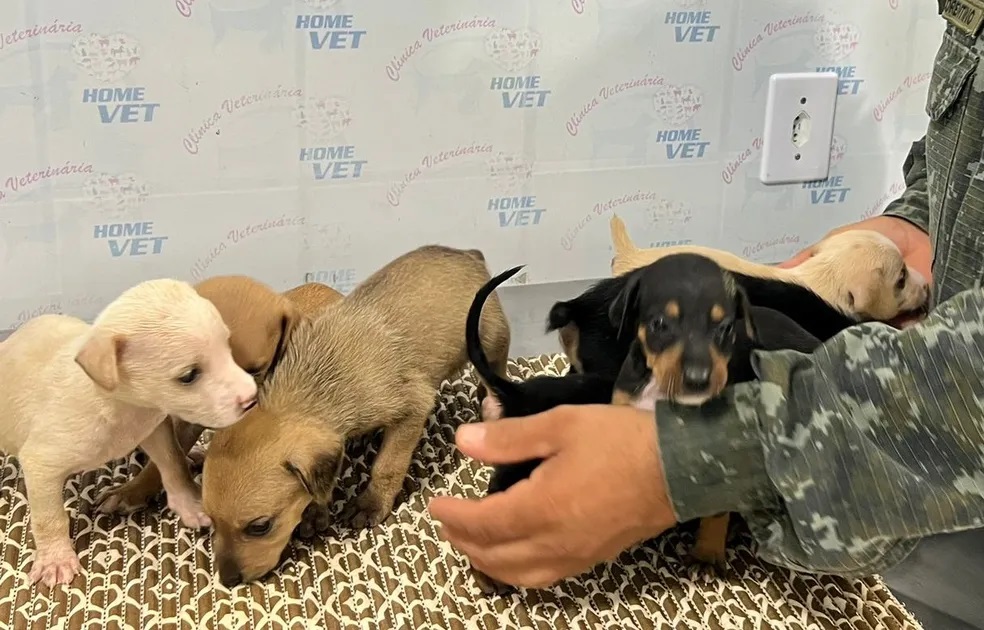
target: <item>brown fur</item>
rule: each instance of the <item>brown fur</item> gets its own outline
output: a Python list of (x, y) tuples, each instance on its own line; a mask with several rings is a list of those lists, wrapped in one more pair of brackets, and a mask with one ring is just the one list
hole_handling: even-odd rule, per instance
[(730, 516), (729, 512), (700, 519), (695, 544), (691, 551), (691, 556), (698, 561), (707, 565), (719, 571), (725, 570), (727, 565), (726, 545)]
[[(402, 487), (413, 452), (421, 438), (440, 384), (466, 365), (465, 320), (474, 295), (491, 278), (482, 253), (429, 245), (404, 254), (371, 276), (340, 303), (298, 326), (276, 371), (262, 389), (259, 406), (244, 418), (236, 431), (216, 433), (206, 459), (203, 480), (203, 501), (215, 524), (213, 537), (222, 583), (230, 585), (259, 578), (274, 569), (309, 503), (326, 505), (330, 499), (348, 438), (382, 428), (383, 442), (372, 468), (369, 487), (357, 501), (356, 526), (375, 525), (387, 518)], [(483, 312), (480, 333), (491, 360), (504, 365), (508, 353), (509, 329), (497, 297), (492, 295)], [(245, 530), (270, 523), (269, 532), (251, 536)]]
[[(889, 321), (904, 312), (917, 310), (926, 307), (930, 296), (928, 282), (918, 271), (906, 266), (897, 247), (883, 235), (869, 230), (849, 230), (825, 238), (811, 248), (811, 257), (796, 267), (788, 269), (752, 262), (726, 251), (700, 246), (681, 246), (641, 249), (633, 243), (621, 218), (613, 214), (610, 223), (611, 238), (615, 252), (611, 266), (612, 274), (616, 276), (646, 265), (671, 254), (686, 252), (703, 254), (728, 270), (756, 277), (776, 279), (808, 287), (829, 303), (858, 320)], [(900, 279), (902, 287), (895, 286)]]
[[(259, 385), (283, 352), (285, 339), (301, 320), (341, 300), (343, 296), (331, 287), (318, 283), (306, 283), (280, 294), (261, 282), (245, 276), (216, 276), (198, 283), (195, 287), (198, 294), (212, 302), (230, 329), (230, 345), (236, 364), (250, 373)], [(152, 462), (148, 462), (138, 475), (125, 484), (106, 495), (107, 506), (117, 511), (130, 512), (146, 505), (163, 489), (159, 468)], [(187, 454), (194, 447), (204, 429), (200, 425), (190, 424), (179, 419), (168, 418), (182, 453)]]

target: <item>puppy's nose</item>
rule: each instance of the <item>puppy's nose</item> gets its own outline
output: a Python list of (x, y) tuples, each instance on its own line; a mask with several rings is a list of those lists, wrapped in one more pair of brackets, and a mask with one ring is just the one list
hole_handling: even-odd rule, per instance
[(710, 373), (710, 369), (705, 367), (689, 366), (684, 369), (683, 374), (683, 384), (688, 391), (704, 391), (709, 385)]
[(237, 568), (230, 566), (220, 566), (219, 574), (222, 585), (228, 588), (232, 588), (242, 583), (242, 575)]

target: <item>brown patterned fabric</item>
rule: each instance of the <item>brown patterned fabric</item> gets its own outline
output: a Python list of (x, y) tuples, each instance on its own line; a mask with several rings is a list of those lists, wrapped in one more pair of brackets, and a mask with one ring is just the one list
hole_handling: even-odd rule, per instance
[[(0, 504), (0, 629), (241, 629), (378, 628), (382, 629), (621, 628), (763, 629), (917, 629), (921, 628), (877, 577), (854, 581), (797, 574), (762, 564), (753, 556), (746, 531), (736, 531), (729, 558), (732, 574), (726, 581), (691, 574), (683, 558), (694, 537), (685, 526), (626, 553), (617, 561), (548, 591), (531, 591), (496, 599), (482, 598), (474, 583), (467, 562), (439, 539), (425, 509), (427, 498), (440, 493), (475, 496), (484, 491), (489, 471), (459, 456), (452, 443), (456, 424), (476, 420), (475, 384), (470, 372), (444, 386), (426, 438), (419, 447), (395, 514), (387, 523), (371, 531), (351, 531), (341, 518), (330, 536), (312, 545), (296, 543), (280, 572), (264, 581), (230, 590), (218, 584), (208, 536), (178, 527), (175, 515), (155, 507), (125, 519), (93, 514), (93, 501), (100, 491), (134, 473), (137, 457), (71, 479), (67, 485), (67, 504), (84, 571), (69, 588), (59, 587), (51, 598), (26, 584), (26, 571), (33, 556), (27, 530), (25, 490), (16, 464), (9, 458), (2, 459)], [(340, 485), (335, 507), (338, 514), (367, 480), (366, 464), (355, 456)], [(567, 367), (561, 356), (519, 360), (511, 365), (514, 375), (525, 378), (540, 372), (558, 373)], [(377, 440), (355, 444), (349, 453), (375, 449)]]

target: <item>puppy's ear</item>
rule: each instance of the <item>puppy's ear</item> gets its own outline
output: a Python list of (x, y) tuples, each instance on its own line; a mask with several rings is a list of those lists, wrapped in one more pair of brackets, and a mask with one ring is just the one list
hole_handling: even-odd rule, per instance
[(740, 286), (736, 286), (736, 292), (735, 296), (736, 302), (736, 317), (744, 320), (746, 332), (749, 339), (753, 341), (757, 340), (757, 330), (754, 323), (754, 319), (751, 310), (751, 305), (746, 291)]
[(612, 326), (617, 327), (619, 336), (621, 336), (622, 331), (626, 323), (637, 320), (638, 318), (638, 308), (639, 274), (632, 274), (628, 279), (626, 285), (613, 301), (609, 308), (609, 319)]
[(332, 492), (336, 483), (341, 467), (343, 452), (340, 444), (330, 448), (328, 444), (314, 444), (304, 441), (284, 464), (285, 469), (296, 477), (306, 492), (311, 496), (313, 501), (319, 504), (324, 505), (330, 502)]
[(84, 344), (77, 353), (74, 360), (82, 369), (90, 379), (105, 390), (112, 391), (120, 384), (120, 362), (125, 343), (125, 336), (94, 329)]
[(268, 372), (272, 371), (282, 358), (287, 346), (287, 343), (294, 330), (301, 320), (302, 314), (296, 305), (290, 299), (282, 298), (280, 308), (279, 336), (275, 352), (268, 368)]

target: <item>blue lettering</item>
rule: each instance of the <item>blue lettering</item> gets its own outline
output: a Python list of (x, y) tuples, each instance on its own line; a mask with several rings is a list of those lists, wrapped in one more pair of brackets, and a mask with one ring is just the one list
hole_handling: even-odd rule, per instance
[(363, 166), (367, 163), (367, 160), (351, 160), (349, 161), (339, 161), (315, 162), (313, 166), (315, 180), (333, 179), (360, 178)]
[(674, 26), (675, 36), (676, 43), (686, 42), (693, 43), (713, 42), (717, 30), (721, 28), (720, 26)]
[(679, 158), (689, 159), (700, 158), (704, 157), (705, 152), (710, 143), (705, 141), (703, 142), (666, 143), (666, 148), (667, 158), (671, 160)]
[[(112, 239), (108, 240), (111, 257), (120, 257), (126, 254), (130, 256), (140, 256), (150, 254), (158, 254), (162, 253), (163, 243), (169, 237), (163, 236), (155, 237), (129, 238), (121, 241), (117, 239)], [(152, 245), (152, 249), (148, 253), (147, 248)]]
[(145, 100), (145, 87), (133, 87), (121, 88), (117, 87), (115, 88), (88, 88), (83, 90), (83, 103), (138, 102)]
[(665, 24), (708, 24), (711, 19), (711, 11), (706, 10), (704, 11), (670, 11), (665, 14)]
[(325, 31), (320, 35), (314, 31), (309, 32), (312, 49), (316, 50), (320, 50), (324, 48), (326, 44), (328, 49), (358, 49), (360, 45), (362, 36), (368, 32), (364, 30), (359, 31)]
[(843, 203), (845, 200), (850, 188), (828, 188), (830, 189), (811, 190), (811, 204), (828, 204)]
[(349, 29), (353, 27), (354, 18), (352, 14), (318, 14), (314, 15), (298, 15), (295, 24), (295, 29)]
[(355, 154), (355, 149), (353, 145), (338, 145), (340, 146), (318, 147), (301, 149), (300, 154), (300, 161), (320, 160), (351, 160)]
[(145, 237), (153, 234), (153, 222), (139, 222), (137, 223), (119, 223), (98, 225), (94, 227), (94, 238), (118, 238), (122, 236), (129, 237)]
[(537, 209), (524, 209), (509, 211), (499, 211), (499, 223), (500, 227), (517, 226), (538, 225), (541, 219), (542, 215), (547, 209), (542, 208)]
[(657, 142), (698, 142), (701, 138), (701, 128), (693, 128), (695, 129), (671, 130), (661, 130), (657, 132)]
[(807, 189), (828, 188), (837, 188), (844, 187), (844, 175), (835, 175), (822, 180), (817, 180), (803, 183), (801, 187)]
[[(160, 103), (142, 103), (140, 104), (130, 103), (116, 105), (111, 111), (108, 105), (98, 105), (100, 119), (103, 124), (107, 124), (115, 122), (127, 123), (142, 122), (153, 122), (155, 111), (159, 107)], [(141, 111), (143, 112), (141, 120)]]
[(542, 107), (545, 105), (547, 96), (552, 92), (549, 90), (540, 90), (536, 91), (520, 91), (516, 92), (512, 95), (506, 91), (502, 91), (503, 108), (512, 108), (517, 107), (521, 108)]
[(526, 209), (533, 208), (536, 203), (536, 196), (524, 196), (520, 197), (516, 197), (502, 197), (489, 199), (488, 204), (488, 210), (495, 210)]
[(524, 76), (516, 76), (496, 77), (492, 78), (490, 90), (536, 90), (540, 88), (541, 77), (538, 75)]

